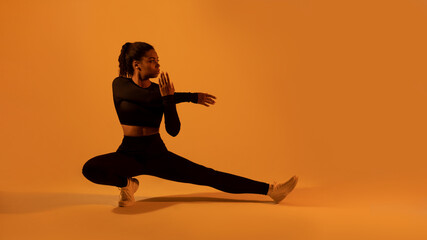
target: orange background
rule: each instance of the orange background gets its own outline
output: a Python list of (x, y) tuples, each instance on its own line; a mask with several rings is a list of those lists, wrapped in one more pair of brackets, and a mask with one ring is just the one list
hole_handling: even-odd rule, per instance
[[(4, 229), (14, 229), (11, 210), (17, 205), (8, 205), (8, 199), (17, 199), (20, 193), (53, 192), (118, 194), (117, 188), (92, 184), (80, 174), (83, 164), (93, 156), (115, 151), (120, 143), (123, 134), (113, 106), (111, 82), (118, 74), (118, 57), (124, 42), (144, 41), (153, 45), (159, 56), (162, 71), (168, 72), (177, 92), (205, 92), (217, 96), (216, 104), (209, 107), (184, 102), (177, 106), (182, 125), (180, 134), (174, 138), (166, 133), (163, 120), (160, 133), (169, 150), (199, 164), (264, 182), (283, 181), (297, 174), (300, 180), (295, 192), (294, 204), (342, 204), (370, 206), (385, 203), (408, 207), (425, 220), (427, 154), (426, 150), (427, 36), (426, 32), (427, 2), (419, 0), (354, 0), (348, 1), (280, 0), (132, 1), (15, 1), (4, 0), (0, 2), (1, 46), (1, 145), (0, 185), (2, 193), (2, 224)], [(183, 193), (192, 190), (215, 190), (211, 188), (172, 182), (149, 176), (139, 176), (140, 181), (147, 186), (144, 195), (155, 196), (165, 189), (170, 193)], [(323, 231), (325, 239), (332, 238)]]

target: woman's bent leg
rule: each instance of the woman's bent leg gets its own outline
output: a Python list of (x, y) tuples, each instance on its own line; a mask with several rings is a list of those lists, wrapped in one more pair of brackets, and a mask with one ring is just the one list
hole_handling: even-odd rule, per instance
[(82, 169), (82, 173), (86, 178), (92, 182), (99, 184), (108, 185), (119, 187), (125, 187), (127, 184), (127, 177), (130, 177), (140, 175), (142, 170), (142, 165), (132, 157), (128, 155), (117, 152), (113, 152), (111, 153), (105, 154), (93, 157), (85, 163)]
[(147, 159), (140, 161), (142, 165), (143, 173), (174, 181), (210, 186), (219, 190), (230, 193), (249, 193), (262, 194), (266, 195), (268, 191), (269, 185), (268, 183), (258, 181), (224, 172), (218, 171), (193, 162), (176, 154), (169, 151), (164, 152), (164, 153), (153, 158)]

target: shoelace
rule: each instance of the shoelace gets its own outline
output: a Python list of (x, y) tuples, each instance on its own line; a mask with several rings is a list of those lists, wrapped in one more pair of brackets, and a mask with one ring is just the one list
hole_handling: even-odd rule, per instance
[[(287, 182), (281, 184), (277, 184), (277, 182), (273, 182), (272, 191), (272, 193), (276, 193), (282, 191), (282, 190), (285, 186), (287, 187), (288, 185), (286, 184)], [(295, 178), (292, 182), (292, 184), (295, 184)], [(289, 182), (288, 184), (290, 184)]]
[[(280, 187), (282, 188), (286, 186), (287, 188), (288, 186), (292, 187), (291, 191), (292, 191), (296, 184), (298, 179), (296, 178), (295, 177), (292, 181), (286, 184), (284, 184)], [(287, 185), (288, 184), (290, 185)]]

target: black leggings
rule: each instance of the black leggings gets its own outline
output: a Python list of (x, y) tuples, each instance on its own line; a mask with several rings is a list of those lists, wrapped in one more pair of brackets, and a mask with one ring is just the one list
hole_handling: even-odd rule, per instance
[(133, 137), (128, 136), (124, 136), (121, 144), (115, 152), (99, 155), (92, 158), (85, 163), (82, 170), (83, 175), (92, 182), (99, 184), (110, 185), (118, 187), (123, 187), (127, 185), (127, 178), (139, 175), (150, 175), (169, 180), (180, 182), (209, 186), (228, 193), (249, 193), (262, 194), (266, 195), (269, 187), (268, 183), (253, 180), (243, 177), (219, 171), (200, 165), (169, 151), (161, 138), (159, 133), (153, 135)]

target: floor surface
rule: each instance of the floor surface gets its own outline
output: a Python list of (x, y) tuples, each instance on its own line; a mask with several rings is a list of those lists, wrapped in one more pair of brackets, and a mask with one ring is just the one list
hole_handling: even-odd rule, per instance
[(119, 190), (113, 187), (93, 185), (92, 191), (50, 192), (31, 192), (1, 191), (1, 224), (0, 239), (129, 239), (133, 238), (144, 239), (348, 239), (427, 239), (427, 211), (425, 197), (402, 196), (393, 198), (389, 196), (376, 196), (372, 193), (365, 196), (337, 189), (329, 189), (318, 187), (298, 187), (279, 204), (274, 204), (267, 196), (252, 194), (229, 194), (209, 187), (159, 180), (146, 183), (139, 177), (142, 184), (135, 196), (137, 201), (134, 206), (122, 208), (117, 206)]

